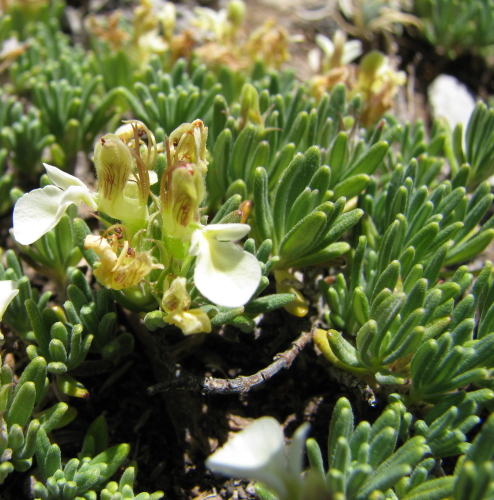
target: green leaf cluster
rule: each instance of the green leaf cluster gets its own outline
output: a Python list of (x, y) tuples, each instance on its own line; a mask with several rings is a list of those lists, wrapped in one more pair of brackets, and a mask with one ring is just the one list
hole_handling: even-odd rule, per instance
[(480, 52), (487, 47), (494, 44), (493, 30), (494, 26), (494, 3), (490, 0), (477, 1), (473, 0), (454, 0), (450, 1), (444, 0), (414, 0), (413, 5), (414, 10), (420, 17), (424, 25), (424, 33), (429, 42), (435, 46), (437, 50), (447, 54), (452, 59), (467, 51)]

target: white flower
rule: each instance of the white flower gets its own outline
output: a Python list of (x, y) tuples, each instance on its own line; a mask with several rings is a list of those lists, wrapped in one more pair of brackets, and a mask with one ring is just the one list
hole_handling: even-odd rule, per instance
[(206, 460), (206, 466), (211, 470), (231, 477), (260, 481), (275, 492), (280, 500), (295, 500), (301, 498), (303, 486), (302, 479), (303, 451), (306, 435), (309, 429), (309, 424), (303, 424), (295, 433), (291, 444), (286, 448), (282, 427), (273, 417), (262, 417), (240, 432)]
[(240, 249), (232, 242), (241, 239), (250, 231), (250, 226), (243, 224), (214, 224), (195, 230), (191, 236), (191, 245), (189, 249), (189, 254), (196, 257), (194, 276), (195, 285), (202, 295), (217, 305), (229, 307), (239, 307), (247, 303), (258, 288), (261, 278), (261, 269), (257, 258), (253, 255)]
[(24, 194), (16, 203), (13, 214), (13, 232), (15, 240), (24, 246), (33, 243), (57, 225), (71, 203), (79, 206), (83, 201), (94, 210), (98, 209), (97, 205), (87, 186), (77, 178), (50, 165), (44, 164), (48, 177), (53, 184)]
[[(338, 67), (347, 65), (362, 54), (362, 43), (358, 40), (347, 41), (346, 35), (342, 30), (337, 30), (332, 40), (321, 34), (317, 34), (315, 38), (316, 43), (324, 54), (323, 63), (323, 71)], [(316, 49), (309, 52), (309, 65), (313, 71), (320, 71), (321, 60), (320, 52)]]
[(19, 292), (17, 288), (17, 282), (10, 280), (4, 280), (0, 282), (0, 321), (1, 321), (6, 310), (8, 306), (13, 299)]

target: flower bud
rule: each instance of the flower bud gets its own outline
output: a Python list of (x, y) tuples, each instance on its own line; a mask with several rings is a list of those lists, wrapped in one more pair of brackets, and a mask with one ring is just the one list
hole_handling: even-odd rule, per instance
[(190, 225), (194, 223), (199, 223), (199, 207), (204, 197), (205, 191), (205, 183), (197, 165), (193, 163), (179, 163), (170, 167), (170, 172), (166, 171), (167, 179), (167, 184), (166, 191), (162, 192), (163, 208), (163, 222), (164, 230), (173, 237), (181, 239), (192, 231)]
[[(94, 160), (98, 181), (98, 193), (97, 197), (98, 209), (116, 219), (123, 220), (131, 229), (133, 234), (139, 228), (144, 226), (148, 216), (147, 209), (147, 198), (143, 199), (138, 183), (138, 178), (134, 173), (135, 161), (128, 146), (115, 134), (107, 134), (95, 145)], [(134, 178), (136, 182), (128, 182)]]
[(231, 0), (227, 7), (227, 18), (236, 30), (243, 24), (245, 18), (246, 8), (245, 3), (241, 0)]
[(127, 203), (125, 203), (124, 192), (127, 186), (129, 178), (132, 174), (134, 161), (129, 149), (122, 141), (119, 137), (113, 134), (106, 134), (97, 144), (95, 148), (94, 159), (98, 181), (98, 206), (100, 210), (117, 219), (122, 219)]
[(208, 128), (198, 119), (191, 123), (185, 123), (181, 125), (171, 133), (169, 137), (170, 153), (170, 166), (180, 162), (195, 163), (199, 168), (202, 175), (205, 176), (207, 172), (206, 147)]
[(159, 18), (161, 22), (163, 30), (163, 34), (166, 41), (171, 41), (174, 33), (176, 21), (176, 9), (175, 5), (171, 2), (166, 2), (166, 3), (159, 13)]
[(291, 293), (295, 295), (295, 299), (291, 302), (284, 306), (285, 310), (296, 317), (304, 317), (308, 312), (308, 302), (300, 291), (297, 286), (297, 281), (293, 275), (289, 271), (283, 270), (275, 270), (276, 290), (277, 294), (287, 293)]
[(255, 125), (262, 126), (263, 124), (263, 120), (260, 112), (258, 92), (252, 84), (246, 83), (243, 87), (241, 92), (240, 101), (241, 106), (240, 113), (240, 128), (244, 128), (247, 123), (251, 123)]
[(125, 188), (133, 169), (133, 159), (128, 147), (122, 141), (119, 137), (114, 134), (106, 134), (96, 146), (94, 154), (94, 161), (99, 183), (99, 194), (102, 194), (104, 198), (111, 201), (120, 195)]

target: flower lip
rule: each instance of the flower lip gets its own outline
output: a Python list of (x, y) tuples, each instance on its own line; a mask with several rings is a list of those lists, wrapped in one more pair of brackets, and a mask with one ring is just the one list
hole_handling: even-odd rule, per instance
[(1, 321), (5, 312), (7, 308), (10, 303), (19, 292), (17, 288), (19, 284), (15, 281), (9, 280), (2, 280), (0, 283), (0, 321)]
[(280, 425), (273, 417), (262, 417), (241, 431), (206, 460), (206, 465), (211, 471), (234, 477), (245, 479), (253, 479), (264, 483), (282, 495), (286, 490), (284, 483), (284, 477), (286, 473), (286, 464), (284, 452), (284, 435)]
[(286, 448), (283, 431), (279, 423), (273, 417), (263, 417), (256, 420), (249, 426), (238, 433), (222, 447), (213, 453), (206, 461), (206, 465), (210, 470), (229, 476), (245, 479), (252, 479), (263, 483), (276, 492), (280, 500), (288, 498), (302, 498), (302, 482), (303, 450), (310, 425), (306, 423), (299, 427), (293, 437), (291, 444)]
[(262, 274), (258, 260), (254, 255), (242, 250), (231, 242), (241, 238), (249, 232), (250, 226), (243, 224), (213, 224), (196, 230), (192, 233), (189, 254), (196, 257), (196, 263), (194, 273), (194, 282), (201, 294), (215, 304), (227, 307), (239, 307), (245, 305), (255, 293), (259, 285)]
[(16, 203), (13, 214), (13, 235), (17, 242), (23, 245), (32, 244), (57, 225), (69, 206), (73, 203), (78, 206), (83, 202), (96, 211), (98, 207), (87, 186), (77, 178), (52, 166), (44, 164), (49, 178), (55, 184), (36, 189), (23, 195)]

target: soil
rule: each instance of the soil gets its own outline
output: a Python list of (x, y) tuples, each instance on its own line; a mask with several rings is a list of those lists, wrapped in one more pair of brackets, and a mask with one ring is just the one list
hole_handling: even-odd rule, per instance
[[(329, 420), (337, 399), (343, 395), (351, 401), (357, 421), (364, 419), (372, 422), (379, 414), (386, 401), (379, 398), (374, 408), (344, 386), (330, 377), (324, 363), (310, 344), (299, 354), (290, 368), (281, 371), (261, 385), (244, 394), (203, 395), (199, 392), (179, 391), (161, 393), (151, 397), (147, 395), (147, 388), (169, 376), (163, 358), (164, 351), (173, 352), (173, 362), (194, 375), (227, 378), (252, 375), (270, 364), (277, 353), (287, 350), (303, 331), (311, 331), (311, 320), (295, 318), (283, 310), (273, 312), (262, 318), (255, 333), (247, 334), (230, 329), (203, 336), (186, 338), (173, 327), (148, 333), (139, 318), (119, 309), (121, 327), (136, 334), (136, 347), (134, 352), (108, 373), (92, 375), (77, 373), (90, 393), (89, 399), (71, 398), (70, 404), (78, 410), (78, 416), (69, 426), (53, 432), (52, 439), (60, 445), (63, 456), (73, 457), (80, 451), (84, 434), (91, 422), (102, 413), (107, 418), (111, 445), (126, 442), (132, 446), (127, 466), (135, 462), (139, 467), (135, 492), (163, 490), (168, 499), (256, 499), (252, 483), (227, 479), (214, 475), (204, 468), (204, 459), (226, 441), (231, 434), (247, 426), (252, 420), (265, 415), (273, 416), (282, 424), (288, 439), (301, 423), (311, 422), (311, 436), (317, 440), (325, 454)], [(406, 32), (397, 41), (397, 56), (401, 69), (415, 65), (418, 116), (427, 116), (424, 106), (427, 87), (436, 75), (444, 72), (455, 75), (479, 95), (493, 93), (490, 71), (482, 60), (468, 55), (453, 62), (436, 54), (431, 46), (419, 41), (413, 32)], [(306, 59), (308, 50), (312, 47), (315, 33), (331, 34), (335, 27), (334, 20), (324, 18), (316, 22), (306, 22), (300, 14), (301, 9), (323, 7), (327, 2), (248, 0), (249, 26), (259, 26), (268, 16), (273, 16), (291, 32), (305, 34), (308, 41), (297, 45), (291, 64), (297, 68), (297, 74), (303, 81), (309, 74)], [(20, 500), (28, 497), (26, 475), (15, 472), (4, 482), (1, 499), (6, 500)], [(5, 239), (12, 220), (5, 216), (0, 223), (0, 236)], [(76, 9), (86, 9), (88, 4), (71, 0), (70, 4)], [(317, 310), (311, 310), (308, 316), (314, 323), (318, 318)], [(56, 400), (53, 393), (47, 407)], [(89, 372), (92, 365), (88, 362), (85, 367)], [(20, 353), (26, 347), (19, 344)]]

